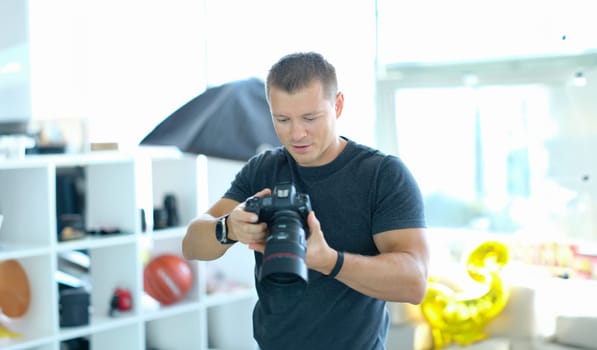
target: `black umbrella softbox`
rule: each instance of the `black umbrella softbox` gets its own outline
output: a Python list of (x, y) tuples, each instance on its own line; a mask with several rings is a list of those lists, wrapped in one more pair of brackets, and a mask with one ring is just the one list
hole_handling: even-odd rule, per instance
[(210, 88), (181, 107), (164, 120), (141, 141), (141, 145), (160, 145), (175, 146), (184, 152), (217, 157), (228, 159), (245, 161), (263, 149), (281, 145), (272, 126), (271, 116), (265, 93), (264, 83), (257, 78), (245, 79)]

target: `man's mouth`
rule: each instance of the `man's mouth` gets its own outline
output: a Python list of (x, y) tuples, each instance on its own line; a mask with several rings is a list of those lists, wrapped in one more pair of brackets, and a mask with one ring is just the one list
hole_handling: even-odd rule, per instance
[(307, 145), (292, 145), (292, 149), (297, 152), (301, 153), (306, 152), (309, 148), (311, 146)]

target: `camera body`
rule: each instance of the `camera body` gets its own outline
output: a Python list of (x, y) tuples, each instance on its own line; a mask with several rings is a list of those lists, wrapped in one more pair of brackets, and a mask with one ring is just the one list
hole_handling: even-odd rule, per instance
[(311, 208), (310, 198), (307, 194), (297, 193), (293, 183), (278, 183), (274, 188), (271, 196), (251, 197), (246, 202), (244, 210), (258, 214), (259, 222), (267, 223), (269, 232), (266, 238), (265, 249), (261, 267), (258, 276), (258, 281), (267, 287), (268, 285), (277, 286), (299, 284), (305, 286), (308, 281), (308, 270), (305, 260), (306, 248), (309, 231), (306, 220)]

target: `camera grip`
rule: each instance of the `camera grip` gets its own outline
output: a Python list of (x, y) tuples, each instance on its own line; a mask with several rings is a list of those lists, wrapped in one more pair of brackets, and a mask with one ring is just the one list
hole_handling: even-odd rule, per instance
[(246, 200), (244, 209), (245, 211), (254, 213), (259, 215), (260, 207), (260, 198), (258, 197), (252, 196)]

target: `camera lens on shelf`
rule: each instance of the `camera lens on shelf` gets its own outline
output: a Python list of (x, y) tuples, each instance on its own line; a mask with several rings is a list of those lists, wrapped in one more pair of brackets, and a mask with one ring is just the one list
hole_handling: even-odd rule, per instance
[(173, 194), (167, 194), (164, 198), (164, 207), (166, 211), (167, 217), (167, 227), (174, 227), (179, 225), (178, 207), (177, 202), (177, 197)]
[(159, 208), (154, 208), (153, 213), (154, 229), (163, 229), (168, 227), (168, 214), (166, 210), (167, 209)]

